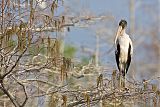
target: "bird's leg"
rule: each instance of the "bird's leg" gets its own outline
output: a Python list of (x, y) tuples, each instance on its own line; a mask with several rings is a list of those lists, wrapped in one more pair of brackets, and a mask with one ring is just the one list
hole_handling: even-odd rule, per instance
[(125, 88), (125, 76), (122, 75), (122, 73), (119, 73), (119, 78), (118, 76), (119, 84), (119, 88), (120, 90)]
[(125, 69), (122, 73), (122, 88), (125, 88)]
[(119, 90), (121, 90), (122, 84), (122, 73), (120, 71), (118, 77), (118, 82)]
[(125, 88), (125, 76), (123, 76), (122, 79), (122, 88)]

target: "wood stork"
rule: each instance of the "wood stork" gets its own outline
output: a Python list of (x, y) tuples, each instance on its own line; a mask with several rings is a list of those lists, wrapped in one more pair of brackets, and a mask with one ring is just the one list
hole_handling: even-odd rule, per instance
[(120, 75), (122, 75), (125, 80), (125, 75), (127, 72), (130, 65), (132, 55), (133, 51), (132, 41), (131, 40), (128, 34), (126, 34), (127, 21), (125, 20), (121, 20), (119, 23), (118, 29), (116, 34), (115, 41), (115, 56), (118, 69), (119, 69)]

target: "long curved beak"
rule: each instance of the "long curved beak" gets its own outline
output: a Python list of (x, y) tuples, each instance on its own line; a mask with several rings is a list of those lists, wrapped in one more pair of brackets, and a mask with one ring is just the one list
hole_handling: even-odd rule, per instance
[(118, 29), (116, 34), (115, 43), (116, 44), (117, 39), (120, 34), (122, 31), (122, 26), (118, 26)]

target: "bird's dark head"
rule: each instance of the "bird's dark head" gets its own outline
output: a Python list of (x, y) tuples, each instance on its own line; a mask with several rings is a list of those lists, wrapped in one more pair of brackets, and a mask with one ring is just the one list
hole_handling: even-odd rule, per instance
[(127, 21), (126, 20), (122, 20), (119, 22), (119, 26), (123, 27), (122, 28), (122, 29), (126, 28), (127, 24)]
[(121, 20), (119, 23), (118, 29), (116, 35), (117, 38), (119, 35), (123, 35), (124, 32), (125, 34), (125, 29), (127, 25), (127, 21), (125, 20)]

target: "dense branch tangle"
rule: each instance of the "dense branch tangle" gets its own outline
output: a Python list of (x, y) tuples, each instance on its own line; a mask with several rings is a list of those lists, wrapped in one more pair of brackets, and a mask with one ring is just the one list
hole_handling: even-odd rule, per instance
[[(17, 107), (22, 107), (27, 103), (28, 97), (25, 83), (23, 83), (19, 80), (23, 80), (25, 72), (29, 71), (27, 70), (34, 71), (35, 69), (39, 70), (47, 68), (47, 69), (51, 69), (55, 68), (62, 72), (62, 75), (70, 65), (70, 61), (65, 59), (59, 52), (60, 46), (60, 41), (54, 37), (53, 39), (46, 35), (42, 36), (41, 32), (48, 31), (52, 32), (56, 32), (60, 31), (65, 26), (69, 26), (69, 24), (65, 25), (65, 20), (64, 16), (54, 17), (54, 12), (58, 4), (58, 0), (53, 1), (49, 0), (45, 3), (51, 4), (46, 7), (42, 9), (38, 8), (38, 4), (41, 2), (36, 2), (32, 0), (14, 0), (16, 1), (8, 0), (1, 0), (0, 21), (0, 60), (1, 58), (0, 67), (0, 84), (1, 84), (0, 88), (3, 94), (1, 95), (3, 96), (7, 95), (11, 102)], [(51, 14), (43, 14), (43, 12), (49, 10), (51, 7)], [(37, 58), (41, 55), (44, 59), (44, 61), (41, 61)], [(39, 13), (37, 12), (42, 11)]]
[[(41, 87), (39, 87), (42, 93), (37, 94), (35, 93), (29, 97), (33, 98), (36, 97), (40, 97), (45, 96), (50, 99), (49, 100), (48, 105), (51, 106), (62, 106), (66, 107), (81, 106), (86, 106), (91, 107), (95, 105), (106, 105), (110, 106), (124, 104), (129, 103), (132, 101), (136, 101), (143, 104), (144, 103), (145, 105), (148, 101), (149, 102), (155, 106), (155, 105), (159, 105), (158, 101), (159, 103), (160, 92), (154, 84), (150, 84), (149, 81), (149, 80), (141, 82), (141, 83), (136, 82), (132, 82), (128, 81), (127, 82), (129, 89), (125, 89), (123, 90), (119, 89), (118, 79), (113, 80), (114, 77), (110, 79), (104, 78), (103, 78), (102, 74), (97, 77), (97, 83), (89, 87), (91, 88), (84, 88), (80, 86), (79, 88), (69, 88), (69, 84), (67, 84), (60, 86), (54, 84), (56, 83), (50, 83), (46, 81), (34, 80), (27, 80), (22, 82), (28, 83), (32, 81), (33, 82), (34, 81), (40, 84), (40, 83), (45, 84), (49, 83), (48, 84), (49, 87), (47, 91)], [(94, 78), (91, 79), (94, 80)], [(159, 78), (154, 78), (157, 79)]]

